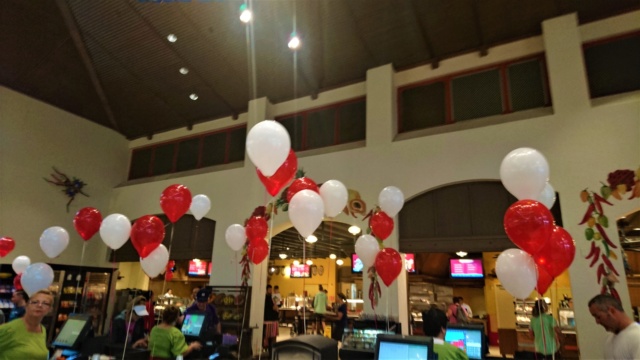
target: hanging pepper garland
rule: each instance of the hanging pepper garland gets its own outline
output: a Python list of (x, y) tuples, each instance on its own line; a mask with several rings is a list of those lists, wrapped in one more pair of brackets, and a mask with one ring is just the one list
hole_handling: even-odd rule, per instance
[[(250, 264), (251, 262), (249, 258), (247, 249), (250, 241), (250, 239), (247, 239), (242, 250), (242, 257), (239, 263), (242, 267), (242, 271), (241, 278), (242, 279), (241, 286), (246, 287), (248, 286), (248, 282), (251, 277), (251, 273)], [(270, 213), (265, 206), (259, 206), (255, 208), (250, 217), (245, 220), (244, 224), (245, 228), (250, 219), (254, 217), (261, 217), (268, 221), (271, 217)]]
[(367, 275), (370, 280), (369, 292), (368, 296), (373, 310), (375, 309), (381, 296), (381, 288), (379, 283), (377, 274), (375, 266), (370, 266), (367, 271)]

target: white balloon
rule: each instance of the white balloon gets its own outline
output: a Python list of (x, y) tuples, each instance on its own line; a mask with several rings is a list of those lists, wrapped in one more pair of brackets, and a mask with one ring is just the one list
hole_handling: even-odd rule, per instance
[(556, 195), (555, 190), (551, 185), (551, 184), (547, 182), (544, 188), (541, 193), (537, 196), (536, 200), (544, 205), (550, 210), (553, 206), (556, 200)]
[(285, 127), (278, 122), (271, 120), (264, 120), (253, 126), (247, 135), (246, 140), (246, 148), (248, 156), (256, 167), (261, 171), (264, 176), (272, 176), (284, 162), (288, 157), (290, 150), (290, 137)]
[(229, 226), (226, 230), (225, 235), (225, 239), (228, 245), (231, 249), (235, 251), (239, 251), (244, 245), (246, 241), (246, 234), (245, 229), (242, 225), (238, 224), (234, 224)]
[(304, 238), (306, 238), (312, 234), (322, 222), (324, 211), (324, 204), (319, 194), (312, 190), (305, 189), (300, 191), (293, 196), (289, 204), (288, 209), (289, 218), (293, 225)]
[(52, 226), (54, 227), (47, 228), (42, 234), (40, 238), (40, 246), (44, 253), (50, 258), (54, 258), (58, 256), (65, 250), (68, 245), (69, 241), (69, 235), (67, 231), (63, 228), (59, 226)]
[(48, 264), (42, 263), (35, 263), (27, 267), (22, 274), (21, 281), (22, 286), (29, 296), (32, 296), (36, 291), (47, 289), (53, 283), (54, 273), (52, 269)]
[(519, 200), (530, 199), (535, 200), (544, 188), (549, 178), (549, 167), (546, 159), (541, 153), (534, 149), (530, 148), (519, 148), (510, 152), (503, 160), (500, 167), (500, 177), (503, 184), (506, 189)]
[(374, 265), (376, 256), (380, 250), (378, 241), (375, 237), (367, 234), (360, 236), (357, 240), (355, 244), (355, 249), (356, 253), (363, 263), (365, 267), (369, 267)]
[(148, 256), (144, 258), (140, 258), (140, 262), (143, 270), (150, 278), (154, 278), (164, 271), (167, 264), (169, 260), (169, 254), (167, 249), (164, 245), (160, 244), (156, 249), (151, 252)]
[(500, 254), (496, 262), (496, 273), (503, 286), (510, 294), (519, 299), (526, 299), (536, 287), (537, 281), (537, 268), (534, 260), (529, 254), (522, 250), (518, 249), (507, 249)]
[(132, 226), (130, 221), (125, 215), (115, 213), (108, 216), (102, 221), (100, 228), (100, 235), (104, 243), (111, 249), (116, 250), (123, 246), (129, 238), (130, 236)]
[(193, 197), (190, 207), (191, 212), (197, 220), (201, 220), (209, 211), (211, 207), (211, 203), (209, 198), (206, 195), (200, 194)]
[(378, 203), (380, 207), (388, 216), (393, 217), (397, 215), (402, 208), (404, 204), (404, 195), (401, 190), (394, 186), (387, 186), (379, 193)]
[(343, 183), (337, 180), (329, 180), (322, 184), (319, 190), (320, 195), (324, 203), (324, 212), (327, 217), (333, 217), (341, 213), (348, 201), (348, 193), (347, 189)]
[(18, 256), (13, 260), (12, 267), (15, 273), (19, 274), (25, 271), (25, 270), (31, 263), (30, 258), (26, 256)]

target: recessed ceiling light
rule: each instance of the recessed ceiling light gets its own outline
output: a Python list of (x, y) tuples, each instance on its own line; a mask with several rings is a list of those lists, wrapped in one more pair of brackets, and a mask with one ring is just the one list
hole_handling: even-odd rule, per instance
[(334, 254), (330, 254), (329, 257), (331, 259), (335, 259), (338, 257)]
[(300, 263), (298, 260), (294, 260), (293, 263), (294, 266), (298, 266)]
[(307, 259), (306, 264), (310, 266), (311, 264), (312, 266), (313, 262), (312, 260), (308, 260)]
[(283, 253), (279, 254), (279, 257), (284, 260), (285, 259), (287, 258), (287, 254)]
[(352, 235), (356, 235), (361, 232), (361, 229), (357, 226), (353, 225), (348, 228), (348, 232), (352, 234)]
[(195, 101), (196, 100), (198, 99), (198, 95), (194, 93), (190, 94), (189, 97), (190, 99)]
[(342, 259), (338, 259), (337, 261), (336, 259), (336, 264), (339, 266), (343, 265), (343, 263), (344, 263)]
[(241, 5), (240, 10), (241, 12), (240, 19), (243, 23), (247, 23), (251, 21), (252, 19), (252, 12), (247, 8), (246, 4), (242, 4), (244, 5)]
[(181, 67), (179, 70), (180, 73), (184, 75), (188, 74), (189, 73), (189, 69), (185, 67)]
[(173, 43), (177, 41), (177, 36), (174, 34), (169, 34), (167, 37), (167, 39), (168, 41)]
[(310, 243), (313, 243), (317, 242), (317, 237), (314, 235), (309, 235), (305, 240)]
[(457, 254), (456, 255), (460, 256), (461, 257), (465, 257), (467, 254), (468, 253), (463, 251), (459, 251), (455, 253)]
[(301, 40), (300, 39), (295, 32), (293, 32), (290, 37), (290, 39), (288, 43), (288, 47), (293, 50), (295, 50), (299, 48), (301, 44)]

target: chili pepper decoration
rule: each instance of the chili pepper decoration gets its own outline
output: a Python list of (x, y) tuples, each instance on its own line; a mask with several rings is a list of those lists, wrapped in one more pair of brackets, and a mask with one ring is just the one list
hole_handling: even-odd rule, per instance
[(580, 225), (584, 224), (588, 221), (591, 216), (592, 218), (592, 214), (595, 208), (595, 204), (591, 203), (588, 208), (582, 220), (579, 224)]
[(606, 271), (604, 267), (604, 264), (601, 263), (598, 268), (597, 271), (597, 283), (601, 283), (602, 276), (606, 276)]
[(602, 236), (604, 240), (607, 244), (608, 246), (614, 249), (617, 249), (617, 247), (609, 238), (601, 224), (596, 223), (595, 226)]
[(604, 263), (615, 275), (620, 276), (619, 274), (612, 263), (611, 262), (603, 253), (601, 257)]
[(591, 249), (589, 253), (585, 258), (586, 259), (593, 258), (589, 266), (593, 267), (599, 258), (601, 250), (600, 247), (596, 246), (594, 241), (591, 244)]
[(594, 196), (594, 200), (598, 201), (598, 202), (607, 204), (608, 205), (613, 206), (613, 204), (601, 196), (594, 192), (593, 194)]

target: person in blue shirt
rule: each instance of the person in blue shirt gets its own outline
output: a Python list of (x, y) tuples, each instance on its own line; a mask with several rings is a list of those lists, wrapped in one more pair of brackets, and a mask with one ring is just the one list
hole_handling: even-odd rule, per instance
[(192, 313), (206, 313), (206, 317), (205, 321), (208, 323), (202, 325), (210, 332), (217, 335), (221, 334), (221, 324), (217, 315), (216, 308), (212, 304), (208, 304), (209, 292), (207, 289), (202, 289), (197, 292), (196, 298), (196, 302), (185, 310), (185, 315)]
[(339, 293), (338, 297), (341, 303), (337, 310), (337, 316), (333, 331), (332, 332), (332, 338), (337, 341), (342, 341), (344, 330), (348, 325), (347, 302), (347, 298), (343, 293)]
[(25, 309), (27, 302), (29, 298), (26, 292), (22, 290), (15, 290), (12, 295), (11, 301), (14, 305), (14, 307), (10, 312), (8, 321), (23, 317), (25, 313)]

